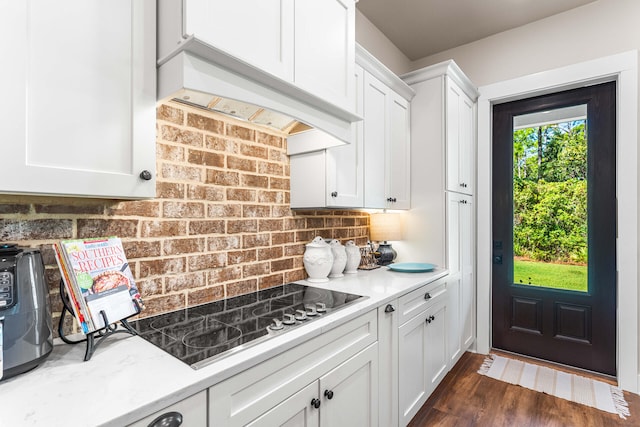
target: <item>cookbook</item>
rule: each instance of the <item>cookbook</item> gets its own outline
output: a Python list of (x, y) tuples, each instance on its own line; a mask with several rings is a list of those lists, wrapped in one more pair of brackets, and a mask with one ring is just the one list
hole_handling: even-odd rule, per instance
[(54, 244), (56, 257), (71, 305), (83, 333), (87, 334), (106, 327), (105, 317), (110, 324), (138, 313), (144, 307), (120, 239), (116, 237), (107, 238), (64, 240)]

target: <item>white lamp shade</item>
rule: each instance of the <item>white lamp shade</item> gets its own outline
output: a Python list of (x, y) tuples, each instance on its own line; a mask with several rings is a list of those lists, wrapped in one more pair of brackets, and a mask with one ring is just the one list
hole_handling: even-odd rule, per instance
[(402, 218), (401, 214), (383, 213), (370, 214), (370, 237), (372, 241), (396, 241), (402, 239)]

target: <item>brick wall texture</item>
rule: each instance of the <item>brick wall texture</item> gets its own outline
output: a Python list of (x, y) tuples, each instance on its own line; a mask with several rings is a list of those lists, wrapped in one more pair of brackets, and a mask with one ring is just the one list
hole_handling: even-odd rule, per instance
[[(172, 102), (157, 107), (157, 190), (155, 199), (130, 201), (12, 195), (0, 195), (0, 242), (10, 242), (41, 249), (46, 267), (55, 326), (58, 322), (62, 307), (58, 290), (60, 277), (51, 246), (56, 240), (116, 235), (122, 239), (133, 273), (146, 305), (143, 317), (254, 291), (305, 278), (302, 258), (306, 244), (317, 235), (342, 241), (354, 240), (360, 246), (368, 241), (368, 216), (367, 212), (330, 210), (292, 211), (289, 207), (289, 162), (286, 153), (286, 136), (214, 113)], [(77, 331), (77, 327), (70, 318), (64, 328), (68, 332)]]

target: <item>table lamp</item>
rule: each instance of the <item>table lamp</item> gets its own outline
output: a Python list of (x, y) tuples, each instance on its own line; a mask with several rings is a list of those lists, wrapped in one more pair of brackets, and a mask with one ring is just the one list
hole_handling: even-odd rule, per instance
[(393, 240), (397, 241), (402, 239), (402, 228), (401, 217), (399, 214), (385, 213), (376, 213), (370, 215), (370, 240), (379, 242), (378, 253), (378, 265), (387, 265), (393, 262), (396, 257), (397, 253), (388, 241)]

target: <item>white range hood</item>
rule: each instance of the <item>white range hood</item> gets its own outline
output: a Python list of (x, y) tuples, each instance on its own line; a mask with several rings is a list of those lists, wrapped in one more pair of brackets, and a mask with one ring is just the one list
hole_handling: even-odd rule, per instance
[(174, 99), (227, 114), (260, 125), (277, 129), (287, 134), (288, 155), (322, 149), (351, 142), (353, 136), (352, 123), (361, 120), (359, 116), (300, 89), (293, 84), (273, 76), (220, 50), (193, 37), (187, 37), (175, 50), (165, 57), (158, 60), (158, 100)]

